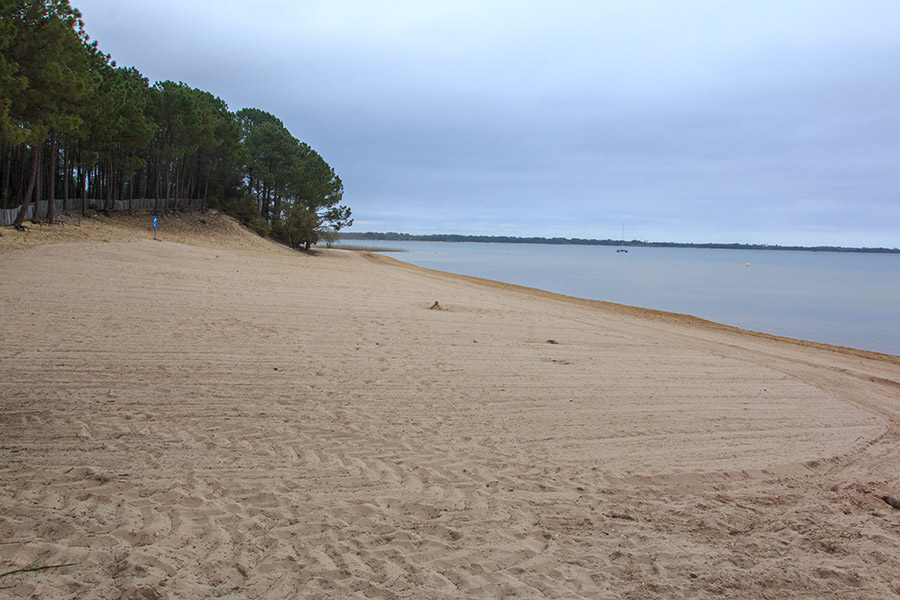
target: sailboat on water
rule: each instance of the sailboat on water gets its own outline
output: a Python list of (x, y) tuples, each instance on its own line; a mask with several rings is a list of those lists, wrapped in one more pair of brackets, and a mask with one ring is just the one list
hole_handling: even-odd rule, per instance
[[(616, 250), (616, 254), (623, 253), (628, 253), (628, 249), (621, 248)], [(624, 237), (624, 222), (622, 225), (622, 236), (620, 242), (621, 240), (621, 242), (623, 246), (625, 242)]]

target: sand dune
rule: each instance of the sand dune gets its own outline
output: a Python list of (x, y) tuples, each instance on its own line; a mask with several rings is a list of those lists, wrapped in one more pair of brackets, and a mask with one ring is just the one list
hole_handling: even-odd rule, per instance
[(28, 234), (28, 240), (6, 230), (0, 242), (0, 294), (4, 308), (0, 339), (0, 597), (101, 598), (882, 598), (900, 595), (900, 514), (880, 497), (900, 494), (900, 359), (755, 335), (690, 319), (590, 302), (427, 271), (347, 251), (321, 251), (316, 257), (291, 253), (214, 218), (171, 228), (154, 242), (140, 219)]

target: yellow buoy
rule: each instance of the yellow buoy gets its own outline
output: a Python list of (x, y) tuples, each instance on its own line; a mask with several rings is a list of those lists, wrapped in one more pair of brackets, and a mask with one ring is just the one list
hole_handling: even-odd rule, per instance
[(749, 267), (751, 265), (748, 263), (746, 263), (746, 267)]

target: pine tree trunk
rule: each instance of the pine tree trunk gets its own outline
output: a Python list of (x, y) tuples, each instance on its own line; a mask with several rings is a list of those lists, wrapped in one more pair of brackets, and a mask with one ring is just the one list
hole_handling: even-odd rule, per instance
[(38, 161), (40, 153), (40, 144), (34, 144), (32, 152), (32, 171), (30, 180), (18, 213), (13, 225), (17, 229), (21, 229), (35, 185), (38, 174)]
[(208, 199), (209, 177), (207, 176), (205, 183), (201, 206), (201, 213), (206, 215)]
[(157, 162), (155, 170), (154, 195), (155, 200), (154, 207), (154, 214), (158, 215), (159, 211), (160, 191), (159, 193), (160, 181), (160, 164), (161, 163)]
[[(34, 208), (31, 221), (36, 224), (40, 223), (40, 202), (43, 195), (43, 178), (41, 172), (43, 165), (43, 155), (42, 151), (39, 151), (37, 155), (37, 164), (38, 174), (36, 180), (36, 185), (34, 197)], [(38, 149), (42, 150), (43, 143), (41, 144)]]
[(188, 182), (187, 187), (187, 191), (185, 195), (185, 199), (184, 206), (185, 209), (192, 208), (191, 203), (194, 196), (193, 187), (194, 189), (196, 173), (195, 169), (191, 169), (191, 171)]
[(18, 179), (15, 190), (15, 194), (12, 200), (12, 205), (22, 205), (25, 201), (25, 197), (24, 193), (26, 188), (27, 172), (31, 166), (27, 159), (28, 153), (24, 147), (20, 147), (18, 153)]
[(98, 183), (99, 175), (97, 167), (92, 165), (90, 171), (87, 181), (87, 185), (86, 188), (88, 197), (95, 199), (99, 198), (101, 194), (98, 194), (99, 182)]
[(140, 173), (138, 170), (132, 177), (129, 186), (128, 212), (131, 216), (133, 213), (133, 202), (135, 194), (135, 187), (136, 183), (140, 178)]
[(80, 170), (80, 187), (82, 207), (81, 211), (83, 217), (88, 217), (87, 189), (88, 170), (83, 167)]
[(105, 184), (106, 192), (106, 200), (103, 211), (107, 215), (111, 214), (114, 204), (114, 191), (115, 179), (113, 169), (112, 159), (111, 157), (107, 159), (106, 180)]
[(4, 143), (3, 146), (5, 165), (3, 171), (2, 183), (0, 183), (0, 208), (7, 208), (9, 197), (10, 173), (12, 166), (12, 159), (13, 149)]
[(184, 191), (183, 187), (184, 179), (184, 166), (183, 161), (178, 161), (175, 173), (174, 194), (173, 213), (181, 207)]
[(166, 214), (168, 210), (171, 186), (171, 165), (167, 165), (166, 174), (166, 194), (165, 201), (164, 214)]
[(63, 212), (66, 213), (69, 211), (69, 190), (70, 168), (71, 161), (70, 152), (71, 144), (67, 143), (64, 146), (64, 158), (63, 171), (64, 175), (63, 186)]
[(54, 223), (56, 219), (55, 200), (55, 188), (57, 169), (58, 145), (58, 139), (56, 134), (51, 134), (50, 163), (49, 167), (48, 196), (48, 208), (46, 220), (50, 223)]
[(126, 179), (124, 170), (120, 170), (117, 176), (117, 184), (116, 201), (125, 201), (125, 191)]
[(183, 195), (183, 186), (184, 168), (183, 161), (179, 161), (176, 163), (175, 178), (175, 185), (173, 209), (173, 214), (179, 208), (181, 199)]

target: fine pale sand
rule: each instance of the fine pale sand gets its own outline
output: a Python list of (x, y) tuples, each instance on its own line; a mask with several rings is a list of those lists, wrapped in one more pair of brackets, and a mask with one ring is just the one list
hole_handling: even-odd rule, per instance
[(224, 216), (166, 217), (155, 242), (146, 217), (86, 222), (21, 234), (5, 229), (0, 244), (0, 597), (85, 598), (883, 598), (900, 595), (900, 513), (881, 498), (900, 495), (900, 358), (773, 338), (700, 321), (431, 272), (365, 254), (323, 250), (312, 256), (291, 252), (244, 232)]

